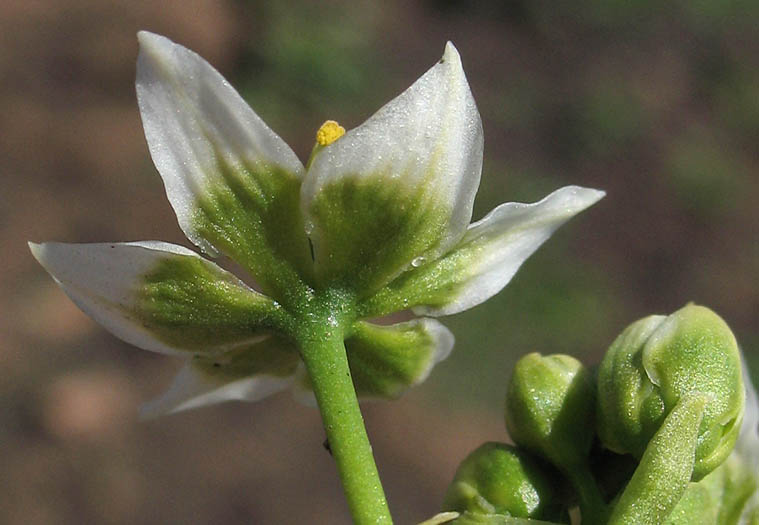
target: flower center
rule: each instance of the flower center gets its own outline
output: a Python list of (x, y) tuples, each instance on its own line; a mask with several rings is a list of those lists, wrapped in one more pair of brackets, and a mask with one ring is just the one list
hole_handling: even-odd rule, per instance
[(328, 120), (323, 123), (316, 133), (316, 141), (319, 146), (324, 147), (331, 144), (345, 134), (345, 129), (333, 120)]

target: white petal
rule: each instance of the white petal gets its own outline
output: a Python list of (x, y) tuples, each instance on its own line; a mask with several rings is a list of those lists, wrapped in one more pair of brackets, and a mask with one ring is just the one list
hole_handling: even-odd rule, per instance
[(445, 523), (448, 523), (459, 517), (461, 515), (459, 512), (451, 511), (436, 514), (436, 515), (431, 518), (420, 523), (417, 525), (441, 525)]
[(168, 197), (175, 211), (181, 227), (189, 239), (208, 253), (216, 254), (217, 250), (193, 229), (192, 217), (197, 197), (202, 196), (208, 184), (224, 184), (217, 164), (222, 160), (228, 165), (239, 170), (246, 166), (275, 166), (300, 177), (304, 171), (302, 165), (290, 148), (259, 118), (234, 89), (216, 70), (197, 54), (161, 36), (142, 31), (138, 35), (140, 45), (136, 88), (145, 134), (153, 160), (164, 181)]
[(166, 393), (142, 406), (140, 412), (141, 417), (148, 419), (162, 415), (233, 400), (246, 401), (252, 402), (257, 401), (287, 388), (293, 381), (292, 376), (286, 377), (281, 377), (262, 375), (239, 379), (227, 383), (221, 382), (216, 378), (204, 374), (189, 362), (183, 367)]
[(434, 356), (429, 362), (427, 367), (424, 371), (417, 379), (416, 383), (420, 383), (427, 379), (434, 366), (446, 359), (450, 355), (455, 343), (455, 336), (445, 325), (433, 319), (424, 318), (417, 320), (423, 325), (425, 330), (429, 333), (434, 342)]
[(293, 398), (298, 402), (310, 408), (318, 408), (318, 406), (315, 395), (311, 386), (309, 377), (305, 367), (305, 364), (301, 362), (298, 366), (294, 375), (292, 386), (292, 390)]
[[(112, 333), (121, 339), (140, 348), (166, 354), (186, 355), (186, 351), (166, 344), (152, 334), (136, 316), (135, 309), (136, 298), (135, 291), (140, 284), (143, 276), (163, 261), (173, 256), (190, 257), (202, 260), (196, 253), (181, 246), (157, 241), (142, 242), (78, 244), (57, 243), (29, 244), (32, 254), (53, 277), (77, 306)], [(261, 296), (228, 273), (209, 261), (203, 263), (225, 278), (231, 285), (238, 287), (245, 294), (249, 293), (253, 298)]]
[[(433, 258), (443, 253), (462, 237), (471, 218), (473, 200), (479, 184), (482, 162), (483, 138), (481, 120), (464, 73), (459, 55), (452, 44), (448, 43), (441, 61), (428, 71), (409, 88), (382, 108), (362, 125), (350, 131), (316, 156), (303, 183), (301, 202), (304, 214), (313, 227), (312, 235), (318, 264), (322, 250), (327, 254), (320, 259), (328, 258), (330, 246), (321, 246), (330, 234), (313, 214), (312, 204), (325, 188), (351, 180), (364, 182), (379, 180), (387, 188), (396, 188), (401, 194), (412, 195), (417, 201), (414, 205), (445, 213), (441, 232), (411, 257), (423, 256)], [(376, 240), (366, 239), (368, 246)]]
[(569, 186), (559, 189), (535, 204), (509, 203), (500, 205), (481, 220), (471, 225), (459, 245), (450, 253), (455, 254), (458, 249), (467, 250), (466, 263), (456, 269), (464, 275), (453, 276), (458, 282), (455, 294), (441, 307), (419, 306), (412, 309), (419, 315), (441, 316), (460, 312), (483, 302), (498, 292), (508, 283), (524, 261), (540, 247), (558, 227), (576, 214), (595, 203), (605, 195), (602, 191), (574, 186)]

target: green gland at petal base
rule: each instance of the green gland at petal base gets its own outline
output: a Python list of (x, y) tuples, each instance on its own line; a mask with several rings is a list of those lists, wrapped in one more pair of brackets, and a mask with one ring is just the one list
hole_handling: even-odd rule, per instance
[(304, 273), (310, 263), (310, 256), (299, 210), (299, 191), (305, 170), (295, 154), (255, 113), (229, 83), (209, 64), (195, 53), (161, 36), (142, 31), (138, 35), (140, 47), (137, 69), (136, 91), (146, 138), (153, 161), (160, 174), (180, 226), (190, 240), (211, 256), (223, 252), (247, 268), (265, 290), (281, 302), (286, 301), (289, 290), (298, 286), (295, 270)]
[(79, 307), (119, 338), (147, 350), (190, 357), (194, 354), (216, 354), (249, 345), (275, 332), (286, 323), (286, 315), (278, 304), (267, 297), (254, 291), (228, 272), (183, 247), (156, 241), (126, 243), (104, 243), (82, 244), (46, 243), (30, 246), (34, 255)]
[(630, 453), (639, 458), (643, 455), (651, 438), (657, 431), (670, 410), (686, 395), (701, 395), (706, 403), (699, 429), (693, 480), (697, 481), (720, 465), (730, 453), (739, 434), (744, 408), (744, 389), (739, 351), (734, 336), (724, 321), (709, 309), (694, 305), (688, 305), (669, 316), (653, 316), (639, 320), (628, 327), (611, 346), (600, 366), (598, 376), (598, 432), (603, 445), (618, 453)]
[(363, 398), (396, 398), (409, 388), (425, 380), (436, 363), (445, 359), (453, 348), (454, 336), (445, 326), (432, 319), (419, 319), (388, 326), (379, 326), (364, 322), (355, 322), (353, 332), (345, 341), (347, 356), (357, 394)]
[(507, 391), (505, 414), (506, 425), (510, 435), (516, 444), (546, 459), (565, 472), (574, 470), (577, 465), (585, 464), (594, 436), (593, 429), (594, 395), (595, 387), (590, 373), (577, 359), (566, 355), (541, 356), (537, 353), (531, 353), (521, 358), (515, 365)]
[(445, 510), (464, 512), (479, 515), (497, 514), (515, 517), (541, 519), (558, 512), (551, 504), (554, 497), (553, 483), (551, 478), (536, 461), (523, 451), (505, 444), (491, 442), (484, 444), (471, 453), (460, 465), (446, 494), (443, 506)]

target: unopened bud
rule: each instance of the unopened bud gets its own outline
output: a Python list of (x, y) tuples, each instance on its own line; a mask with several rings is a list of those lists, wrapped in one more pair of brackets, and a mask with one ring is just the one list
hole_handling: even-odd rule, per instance
[(552, 512), (553, 490), (551, 480), (537, 463), (524, 452), (506, 444), (491, 442), (484, 444), (471, 453), (460, 465), (448, 490), (444, 502), (444, 510), (456, 511), (476, 515), (489, 515), (493, 514), (525, 518), (546, 518), (546, 513)]
[(744, 389), (739, 352), (734, 336), (724, 321), (709, 309), (691, 304), (668, 316), (651, 316), (633, 323), (612, 344), (600, 366), (598, 377), (598, 432), (604, 446), (618, 453), (631, 453), (637, 458), (641, 458), (649, 442), (668, 414), (685, 394), (698, 394), (705, 399), (704, 413), (699, 427), (693, 479), (697, 481), (721, 464), (730, 453), (739, 434), (744, 408)]
[(515, 366), (507, 392), (505, 418), (508, 432), (516, 444), (546, 459), (564, 471), (586, 461), (594, 436), (593, 418), (595, 389), (590, 372), (576, 359), (566, 355), (541, 356), (537, 353), (531, 353), (521, 358)]

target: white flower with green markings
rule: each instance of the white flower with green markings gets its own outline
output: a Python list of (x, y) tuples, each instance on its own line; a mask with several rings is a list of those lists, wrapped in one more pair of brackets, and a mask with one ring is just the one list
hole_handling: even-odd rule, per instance
[(141, 31), (136, 89), (148, 146), (183, 232), (208, 258), (224, 254), (241, 265), (261, 287), (259, 293), (216, 264), (186, 248), (157, 241), (105, 244), (30, 244), (33, 254), (78, 306), (116, 336), (143, 349), (187, 357), (187, 362), (167, 394), (145, 406), (148, 416), (234, 399), (254, 401), (292, 385), (308, 389), (313, 380), (307, 357), (313, 339), (334, 337), (344, 343), (352, 381), (359, 396), (392, 398), (423, 379), (452, 348), (454, 336), (436, 320), (426, 317), (388, 326), (372, 324), (369, 319), (408, 309), (425, 316), (448, 315), (473, 307), (503, 289), (519, 267), (560, 225), (604, 196), (602, 191), (577, 187), (563, 187), (535, 204), (502, 204), (481, 220), (469, 225), (481, 171), (483, 140), (481, 121), (455, 48), (449, 43), (441, 60), (405, 91), (361, 125), (345, 134), (333, 121), (324, 125), (307, 167), (254, 112), (227, 81), (199, 55), (161, 36)]

